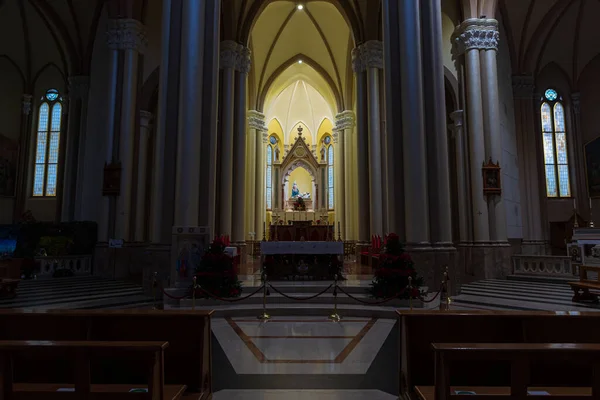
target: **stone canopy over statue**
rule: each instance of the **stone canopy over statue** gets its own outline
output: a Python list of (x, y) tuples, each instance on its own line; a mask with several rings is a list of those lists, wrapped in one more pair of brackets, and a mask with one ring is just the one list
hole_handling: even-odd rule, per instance
[(299, 187), (295, 181), (293, 183), (291, 194), (291, 198), (294, 199), (299, 197), (305, 199), (310, 199), (310, 194), (309, 192), (301, 193)]

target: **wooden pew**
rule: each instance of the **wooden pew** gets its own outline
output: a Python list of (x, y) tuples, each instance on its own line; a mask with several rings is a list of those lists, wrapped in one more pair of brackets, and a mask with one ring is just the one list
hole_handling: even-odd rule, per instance
[[(465, 398), (456, 392), (472, 392), (465, 395), (473, 399), (482, 399), (492, 395), (496, 398), (539, 398), (548, 394), (555, 398), (567, 399), (590, 398), (600, 398), (600, 344), (546, 344), (512, 343), (473, 343), (455, 344), (445, 343), (441, 344), (435, 343), (431, 345), (435, 353), (435, 386), (416, 387), (416, 391), (422, 400), (443, 400)], [(590, 387), (556, 387), (564, 382), (556, 381), (547, 381), (553, 386), (549, 387), (531, 385), (531, 378), (532, 360), (542, 361), (568, 359), (587, 367), (590, 380)], [(450, 383), (456, 361), (465, 361), (474, 363), (483, 362), (490, 364), (505, 363), (510, 364), (510, 386), (504, 387), (471, 386), (457, 387), (451, 387)], [(538, 392), (537, 396), (529, 392)], [(473, 384), (479, 383), (473, 380)]]
[[(543, 311), (519, 312), (503, 311), (398, 311), (400, 343), (400, 394), (407, 398), (415, 398), (414, 386), (434, 386), (434, 354), (430, 343), (600, 343), (600, 313), (574, 313)], [(491, 386), (505, 386), (510, 383), (503, 378), (508, 373), (507, 368), (502, 366), (475, 366), (465, 363), (453, 376), (453, 384), (458, 386), (474, 378)], [(550, 362), (542, 363), (532, 372), (534, 380), (550, 377), (559, 378), (574, 386), (585, 386), (585, 381), (581, 379), (582, 369), (576, 365), (571, 365), (568, 360), (562, 363)]]
[[(600, 267), (592, 266), (582, 266), (579, 267), (580, 275), (579, 281), (573, 282), (568, 282), (574, 292), (574, 295), (571, 301), (578, 302), (585, 302), (587, 301), (598, 302), (598, 293), (590, 293), (590, 290), (600, 291)], [(597, 272), (597, 279), (593, 280), (589, 279), (588, 272)]]
[[(33, 312), (14, 310), (0, 310), (0, 340), (81, 340), (104, 341), (166, 341), (170, 343), (169, 351), (165, 353), (165, 383), (170, 384), (181, 384), (187, 386), (187, 395), (196, 400), (212, 399), (211, 348), (211, 328), (210, 321), (212, 311), (167, 310), (60, 310)], [(97, 373), (99, 378), (108, 379), (119, 375), (125, 380), (135, 375), (128, 368), (127, 363), (123, 363), (116, 371), (108, 370)], [(37, 370), (38, 376), (48, 372), (43, 370)]]
[[(93, 400), (179, 400), (186, 389), (185, 385), (164, 386), (164, 351), (168, 346), (168, 342), (108, 342), (86, 341), (0, 341), (0, 377), (0, 393), (5, 400), (58, 400), (78, 398)], [(95, 383), (92, 379), (92, 370), (97, 367), (97, 360), (109, 360), (114, 365), (126, 360), (131, 361), (135, 360), (139, 369), (144, 372), (145, 377), (144, 381), (121, 385)], [(48, 370), (53, 369), (57, 360), (66, 361), (70, 367), (60, 382), (48, 383), (35, 381), (23, 383), (14, 377), (20, 373), (27, 375), (28, 369), (33, 363), (42, 364)], [(21, 365), (26, 371), (15, 371), (15, 365)], [(129, 392), (133, 389), (146, 389), (147, 392)]]

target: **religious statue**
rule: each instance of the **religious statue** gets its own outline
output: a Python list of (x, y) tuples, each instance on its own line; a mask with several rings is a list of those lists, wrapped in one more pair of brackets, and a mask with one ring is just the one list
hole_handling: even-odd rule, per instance
[(275, 147), (275, 161), (279, 161), (280, 152), (279, 147)]
[(297, 184), (295, 180), (293, 183), (292, 190), (292, 192), (291, 197), (294, 198), (298, 197), (300, 194), (300, 192)]
[(321, 156), (321, 162), (324, 162), (325, 160), (326, 149), (324, 145), (321, 148), (320, 152)]

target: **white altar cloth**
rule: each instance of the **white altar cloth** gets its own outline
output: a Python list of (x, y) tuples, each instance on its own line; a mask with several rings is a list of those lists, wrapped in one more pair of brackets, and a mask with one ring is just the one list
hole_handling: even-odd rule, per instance
[(301, 254), (307, 254), (311, 255), (316, 254), (329, 254), (344, 255), (344, 246), (343, 242), (327, 241), (294, 242), (292, 241), (283, 241), (281, 242), (261, 242), (261, 255)]

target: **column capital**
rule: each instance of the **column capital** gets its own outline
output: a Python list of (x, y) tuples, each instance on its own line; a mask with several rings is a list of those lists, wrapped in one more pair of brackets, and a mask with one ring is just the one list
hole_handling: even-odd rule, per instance
[(219, 63), (221, 69), (229, 68), (234, 69), (236, 66), (237, 55), (238, 49), (238, 43), (234, 41), (230, 40), (226, 40), (221, 42), (220, 43), (220, 58)]
[(31, 113), (32, 101), (32, 95), (28, 94), (23, 94), (22, 97), (22, 112), (24, 115), (28, 115)]
[(139, 21), (132, 19), (121, 18), (119, 19), (108, 19), (107, 36), (107, 43), (109, 48), (115, 50), (122, 50), (131, 49), (143, 53), (147, 45), (147, 38), (144, 25)]
[(580, 114), (580, 92), (576, 92), (571, 94), (571, 101), (574, 112), (578, 115)]
[(336, 130), (334, 130), (334, 131), (331, 136), (332, 136), (333, 142), (334, 144), (338, 144), (339, 140), (339, 136), (340, 132)]
[(247, 113), (248, 124), (250, 128), (251, 129), (255, 129), (259, 131), (266, 131), (267, 129), (265, 123), (265, 115), (258, 111), (254, 110), (248, 110)]
[(497, 50), (499, 41), (498, 21), (494, 19), (489, 19), (482, 18), (478, 19), (467, 19), (456, 28), (452, 36), (453, 45), (457, 45), (454, 51), (456, 56), (460, 55), (471, 49), (486, 50)]
[(86, 96), (89, 90), (89, 80), (90, 82), (89, 76), (70, 76), (68, 78), (69, 94), (72, 99), (79, 98)]
[(240, 72), (244, 74), (249, 74), (251, 67), (251, 50), (247, 47), (242, 45), (238, 45), (238, 49), (235, 69)]
[(535, 81), (533, 75), (528, 74), (526, 75), (513, 75), (512, 78), (513, 95), (515, 99), (531, 99), (534, 97), (535, 85)]
[(146, 131), (150, 131), (153, 125), (154, 120), (154, 116), (151, 112), (143, 110), (139, 111), (140, 122), (140, 126), (141, 128), (145, 128)]
[(350, 110), (347, 110), (340, 113), (335, 116), (335, 124), (334, 131), (344, 131), (342, 130), (353, 128), (355, 124), (355, 117), (354, 112)]
[(462, 110), (457, 110), (451, 113), (450, 112), (450, 117), (453, 123), (450, 127), (451, 128), (453, 137), (456, 137), (459, 132), (462, 131), (464, 122), (464, 111)]
[(352, 50), (352, 66), (355, 73), (362, 72), (368, 68), (374, 68), (383, 69), (383, 42), (375, 40), (370, 40), (358, 46)]

